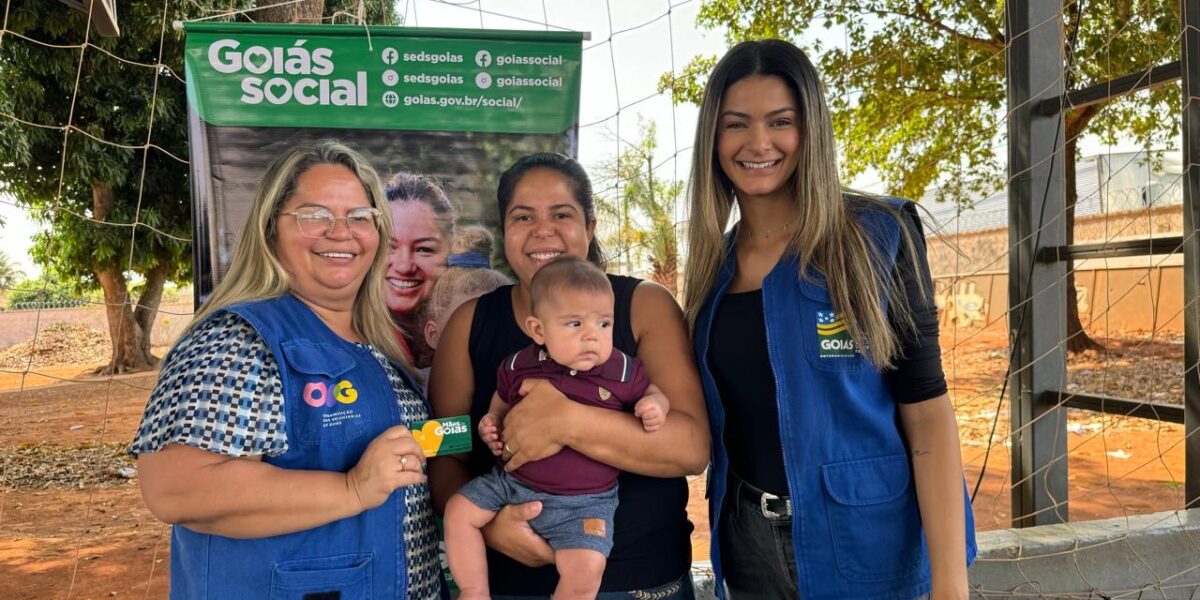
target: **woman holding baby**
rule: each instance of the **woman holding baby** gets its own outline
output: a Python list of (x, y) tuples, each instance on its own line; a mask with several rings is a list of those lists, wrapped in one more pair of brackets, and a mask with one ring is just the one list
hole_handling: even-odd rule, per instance
[[(701, 472), (708, 463), (708, 428), (698, 377), (692, 362), (682, 314), (673, 297), (663, 287), (628, 277), (609, 275), (615, 308), (611, 326), (613, 348), (641, 360), (651, 385), (645, 394), (666, 396), (670, 409), (663, 426), (652, 433), (635, 414), (580, 404), (567, 398), (551, 385), (534, 385), (503, 419), (503, 460), (508, 471), (553, 456), (566, 446), (589, 458), (620, 469), (613, 539), (598, 598), (692, 598), (690, 524), (686, 514), (688, 490), (684, 476)], [(590, 183), (582, 167), (574, 160), (558, 154), (537, 154), (522, 158), (500, 177), (498, 200), (505, 256), (518, 281), (467, 302), (457, 309), (441, 331), (430, 379), (430, 399), (435, 416), (470, 414), (475, 424), (489, 411), (501, 360), (534, 343), (522, 326), (531, 315), (530, 284), (539, 268), (565, 254), (600, 264), (602, 256), (595, 236), (596, 218)], [(537, 501), (505, 507), (485, 529), (491, 598), (549, 597), (559, 581), (551, 547), (527, 523), (543, 509)], [(470, 478), (492, 471), (497, 459), (483, 444), (469, 456), (437, 458), (429, 463), (436, 507), (439, 511)]]

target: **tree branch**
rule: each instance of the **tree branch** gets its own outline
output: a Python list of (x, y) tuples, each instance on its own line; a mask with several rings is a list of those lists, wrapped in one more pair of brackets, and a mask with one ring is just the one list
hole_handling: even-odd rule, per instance
[(1005, 46), (1003, 39), (999, 41), (991, 39), (975, 37), (959, 31), (946, 25), (932, 16), (923, 2), (917, 1), (912, 4), (917, 14), (909, 15), (899, 12), (894, 13), (902, 16), (906, 16), (927, 23), (935, 28), (972, 45), (984, 48), (993, 52), (1001, 52)]
[(156, 266), (145, 273), (146, 280), (144, 289), (137, 302), (134, 312), (134, 319), (148, 337), (152, 328), (157, 311), (160, 304), (167, 277), (167, 270), (161, 266)]
[(981, 96), (955, 95), (942, 88), (929, 88), (907, 85), (901, 85), (898, 89), (916, 93), (936, 95), (948, 101), (955, 102), (960, 102), (973, 103), (987, 101), (989, 97)]
[[(888, 14), (924, 23), (953, 37), (972, 45), (994, 53), (1003, 51), (1006, 45), (1003, 34), (993, 38), (984, 38), (973, 36), (948, 26), (931, 15), (923, 2), (914, 2), (915, 13), (911, 13), (887, 8), (873, 8), (860, 5), (854, 5), (854, 9), (865, 14)], [(984, 24), (984, 28), (993, 34), (997, 33)]]
[(1093, 104), (1077, 109), (1070, 109), (1064, 116), (1064, 127), (1066, 134), (1068, 140), (1076, 139), (1099, 113), (1105, 105), (1103, 104)]
[(964, 9), (975, 18), (978, 23), (991, 37), (991, 39), (1000, 41), (1003, 44), (1007, 44), (1007, 39), (999, 22), (993, 19), (985, 7), (985, 3), (981, 2), (965, 2), (963, 5)]

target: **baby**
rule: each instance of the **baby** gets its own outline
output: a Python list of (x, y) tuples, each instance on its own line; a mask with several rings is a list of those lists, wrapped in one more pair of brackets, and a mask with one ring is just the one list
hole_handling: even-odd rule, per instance
[[(530, 281), (531, 313), (525, 329), (536, 343), (505, 359), (498, 369), (497, 384), (487, 415), (479, 421), (479, 432), (494, 454), (502, 458), (509, 454), (500, 438), (500, 426), (509, 408), (521, 400), (526, 379), (546, 379), (573, 401), (605, 408), (634, 411), (648, 433), (658, 430), (665, 422), (669, 408), (667, 399), (659, 393), (643, 398), (649, 383), (641, 362), (613, 348), (614, 295), (607, 277), (599, 268), (577, 257), (563, 257), (542, 267)], [(612, 540), (613, 518), (617, 504), (617, 469), (594, 460), (567, 447), (547, 459), (531, 462), (510, 473), (499, 467), (463, 486), (447, 505), (445, 513), (446, 539), (450, 568), (464, 600), (489, 597), (484, 540), (480, 531), (504, 505), (541, 501), (544, 509), (529, 525), (551, 545), (560, 579), (553, 598), (594, 598), (598, 592)]]
[(453, 312), (464, 302), (512, 283), (510, 279), (502, 273), (491, 268), (490, 259), (494, 243), (492, 233), (486, 228), (476, 225), (458, 226), (447, 262), (447, 268), (438, 279), (428, 299), (422, 307), (418, 321), (423, 336), (430, 347), (436, 349), (440, 336)]

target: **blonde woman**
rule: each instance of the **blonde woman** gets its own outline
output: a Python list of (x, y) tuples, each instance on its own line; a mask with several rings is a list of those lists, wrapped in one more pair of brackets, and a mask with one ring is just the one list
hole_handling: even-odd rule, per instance
[(143, 497), (154, 516), (173, 525), (171, 553), (171, 598), (438, 598), (442, 587), (423, 453), (404, 425), (428, 417), (428, 408), (412, 379), (384, 301), (384, 276), (391, 223), (378, 175), (360, 155), (342, 144), (322, 142), (288, 151), (267, 168), (230, 269), (166, 359), (130, 453), (137, 456)]
[[(713, 440), (709, 498), (713, 563), (720, 592), (733, 598), (967, 598), (966, 568), (975, 555), (972, 515), (965, 497), (956, 425), (940, 363), (936, 317), (919, 220), (911, 203), (850, 193), (838, 181), (831, 121), (817, 73), (803, 52), (785, 41), (765, 40), (736, 45), (716, 66), (704, 94), (694, 150), (685, 309), (705, 393)], [(734, 204), (741, 218), (726, 234)]]

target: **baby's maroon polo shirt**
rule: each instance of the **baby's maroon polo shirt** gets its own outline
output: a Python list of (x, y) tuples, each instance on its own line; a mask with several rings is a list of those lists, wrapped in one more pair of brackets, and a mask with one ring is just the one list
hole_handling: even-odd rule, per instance
[[(576, 371), (555, 362), (543, 348), (535, 343), (506, 358), (498, 369), (496, 390), (502, 400), (515, 405), (522, 399), (518, 392), (523, 381), (530, 378), (547, 380), (568, 398), (587, 405), (629, 411), (644, 394), (650, 383), (641, 361), (614, 348), (608, 361), (587, 371)], [(512, 473), (523, 483), (536, 490), (558, 495), (578, 495), (606, 491), (613, 486), (619, 473), (617, 469), (594, 460), (566, 446), (560, 452), (545, 459), (526, 464)]]

